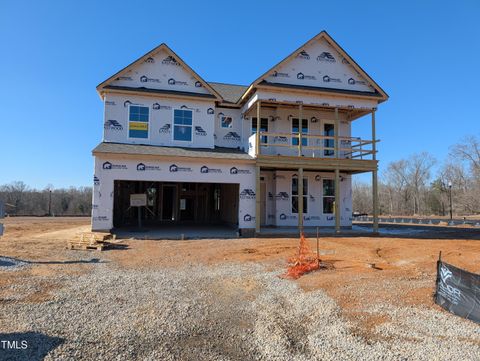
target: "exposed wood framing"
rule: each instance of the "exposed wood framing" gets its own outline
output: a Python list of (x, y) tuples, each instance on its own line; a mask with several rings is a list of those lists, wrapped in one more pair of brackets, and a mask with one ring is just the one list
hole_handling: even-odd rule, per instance
[(340, 173), (338, 168), (336, 168), (335, 171), (335, 205), (334, 209), (335, 215), (335, 232), (338, 233), (340, 232)]
[(334, 146), (335, 148), (334, 153), (337, 158), (341, 158), (338, 156), (340, 155), (339, 152), (339, 119), (338, 108), (335, 108), (335, 115), (334, 134)]
[[(260, 166), (256, 165), (256, 195), (255, 197), (256, 201), (255, 206), (256, 204), (255, 213), (255, 225), (256, 233), (260, 233), (261, 221), (261, 215), (260, 217), (261, 209), (261, 191)], [(258, 128), (257, 131), (258, 133)]]
[(255, 151), (255, 155), (259, 155), (260, 153), (260, 137), (261, 117), (261, 101), (258, 101), (257, 104), (257, 114), (256, 127), (257, 125), (256, 132), (256, 138)]
[(304, 230), (303, 229), (303, 194), (303, 168), (299, 168), (298, 171), (297, 185), (298, 189), (298, 226), (300, 231)]
[[(373, 215), (373, 232), (378, 232), (378, 184), (377, 171), (377, 167), (374, 168), (376, 169), (372, 171), (372, 183)], [(372, 159), (376, 162), (376, 137), (375, 120), (375, 109), (373, 109), (371, 114), (372, 114), (371, 122), (372, 136)]]
[(299, 104), (299, 125), (298, 130), (299, 128), (298, 135), (298, 156), (301, 157), (302, 155), (302, 134), (303, 116), (303, 105), (301, 104)]

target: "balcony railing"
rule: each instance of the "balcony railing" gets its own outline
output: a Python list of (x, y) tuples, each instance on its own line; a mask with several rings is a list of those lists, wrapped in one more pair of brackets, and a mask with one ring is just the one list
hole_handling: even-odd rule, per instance
[(252, 134), (249, 138), (249, 154), (253, 157), (260, 155), (297, 156), (321, 158), (361, 159), (359, 160), (372, 159), (375, 152), (374, 141), (370, 140), (366, 140), (356, 137), (350, 137), (338, 136), (338, 150), (335, 145), (337, 137), (333, 136), (329, 136), (299, 133), (260, 132), (259, 136), (260, 140), (260, 147), (256, 146), (257, 139), (256, 134)]

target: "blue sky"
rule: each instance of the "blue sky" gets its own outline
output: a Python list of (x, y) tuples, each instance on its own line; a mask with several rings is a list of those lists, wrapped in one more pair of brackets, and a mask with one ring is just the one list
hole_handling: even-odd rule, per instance
[[(33, 187), (42, 188), (51, 183), (56, 187), (91, 185), (93, 170), (91, 151), (101, 140), (102, 126), (102, 103), (95, 90), (96, 85), (164, 41), (206, 80), (248, 84), (303, 43), (325, 29), (390, 95), (390, 100), (380, 106), (377, 116), (380, 170), (390, 162), (415, 152), (428, 151), (441, 161), (448, 153), (448, 147), (469, 134), (480, 135), (478, 104), (480, 100), (478, 62), (480, 50), (480, 2), (475, 0), (453, 1), (237, 1), (41, 1), (1, 0), (0, 5), (0, 80), (1, 128), (0, 184), (20, 179)], [(369, 135), (369, 120), (363, 119), (354, 125), (354, 136)]]

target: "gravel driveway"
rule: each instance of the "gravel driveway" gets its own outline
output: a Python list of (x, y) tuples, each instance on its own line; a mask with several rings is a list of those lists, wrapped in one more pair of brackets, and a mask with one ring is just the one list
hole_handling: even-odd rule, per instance
[[(227, 264), (212, 266), (197, 266), (187, 265), (180, 268), (150, 269), (137, 270), (120, 268), (113, 263), (97, 263), (90, 271), (79, 276), (60, 276), (63, 286), (54, 292), (53, 299), (39, 303), (17, 302), (13, 299), (0, 301), (1, 323), (5, 328), (0, 335), (1, 339), (24, 339), (28, 341), (29, 349), (16, 351), (0, 351), (0, 359), (37, 360), (86, 360), (400, 360), (404, 359), (419, 360), (480, 359), (480, 326), (437, 310), (415, 307), (396, 307), (372, 303), (364, 307), (363, 312), (384, 312), (391, 320), (372, 330), (377, 336), (369, 340), (356, 333), (354, 327), (343, 318), (335, 302), (321, 290), (304, 292), (293, 282), (277, 277), (284, 270), (268, 271), (260, 264)], [(33, 283), (18, 288), (19, 293), (29, 293), (37, 286)]]

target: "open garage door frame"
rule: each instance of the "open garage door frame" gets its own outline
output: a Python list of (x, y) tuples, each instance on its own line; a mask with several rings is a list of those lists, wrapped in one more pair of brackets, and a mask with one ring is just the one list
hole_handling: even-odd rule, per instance
[[(234, 226), (238, 226), (239, 190), (239, 184), (231, 183), (168, 182), (167, 182), (114, 180), (113, 224), (115, 228), (137, 226), (139, 211), (143, 226), (151, 227), (160, 226), (166, 224), (218, 224)], [(145, 193), (147, 197), (147, 207), (130, 207), (130, 194), (140, 194)]]

